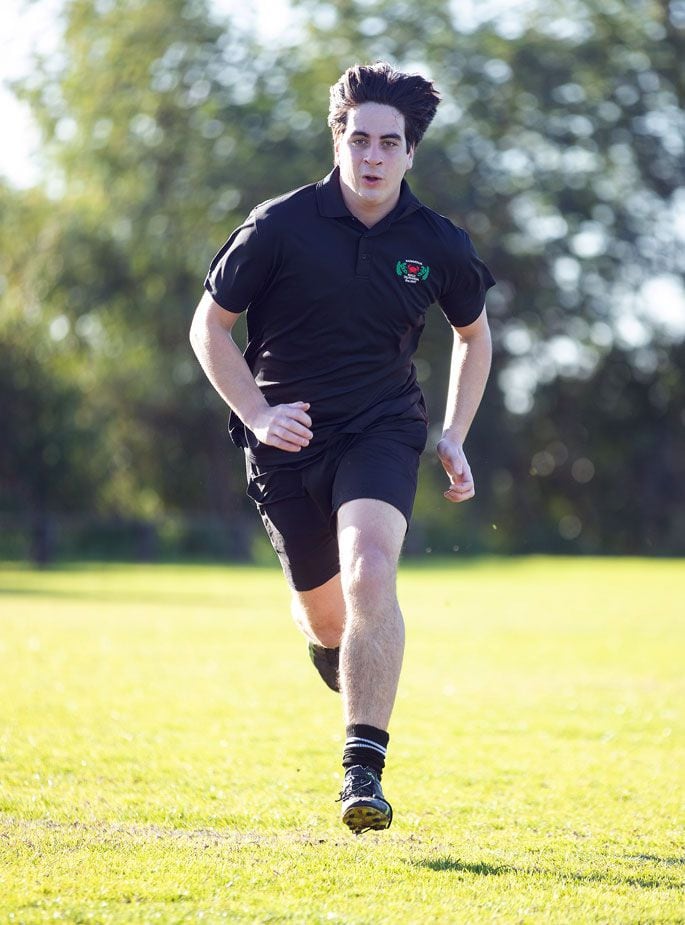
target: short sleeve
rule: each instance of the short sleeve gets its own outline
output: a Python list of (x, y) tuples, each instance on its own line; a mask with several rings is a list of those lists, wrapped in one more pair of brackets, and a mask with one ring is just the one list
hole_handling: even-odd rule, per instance
[(244, 224), (235, 230), (213, 259), (204, 282), (204, 287), (218, 304), (225, 309), (237, 313), (244, 311), (255, 301), (264, 290), (270, 277), (273, 260), (273, 256), (257, 226), (254, 216), (248, 216)]
[(453, 255), (453, 273), (449, 288), (437, 299), (451, 325), (462, 328), (472, 323), (480, 316), (488, 289), (495, 285), (496, 281), (485, 263), (479, 258), (467, 233), (461, 229), (455, 229), (459, 235)]

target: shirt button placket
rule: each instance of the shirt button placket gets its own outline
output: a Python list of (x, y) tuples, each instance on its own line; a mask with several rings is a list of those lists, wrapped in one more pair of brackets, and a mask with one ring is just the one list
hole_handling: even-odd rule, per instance
[(370, 242), (367, 237), (363, 236), (359, 240), (356, 270), (356, 275), (362, 277), (370, 277), (371, 256), (370, 249)]

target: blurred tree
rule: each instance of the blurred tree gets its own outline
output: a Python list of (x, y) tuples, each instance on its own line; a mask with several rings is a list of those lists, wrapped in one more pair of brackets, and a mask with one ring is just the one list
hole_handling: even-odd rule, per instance
[[(611, 452), (607, 435), (624, 426), (638, 445), (647, 440), (656, 458), (664, 447), (683, 446), (682, 377), (675, 359), (685, 332), (683, 217), (685, 210), (685, 108), (684, 88), (685, 22), (680, 4), (637, 0), (629, 5), (584, 0), (531, 4), (528, 13), (504, 11), (478, 26), (461, 27), (457, 5), (441, 0), (413, 6), (401, 0), (351, 0), (334, 4), (298, 0), (296, 7), (307, 14), (308, 41), (300, 44), (302, 59), (314, 56), (331, 77), (352, 60), (385, 59), (432, 74), (443, 94), (443, 105), (419, 153), (410, 180), (419, 197), (467, 228), (500, 281), (487, 300), (495, 342), (495, 377), (468, 442), (481, 490), (478, 504), (457, 512), (437, 503), (443, 476), (434, 459), (427, 455), (417, 509), (434, 549), (569, 549), (672, 553), (685, 551), (682, 514), (666, 513), (645, 538), (643, 505), (605, 503), (603, 462), (612, 459), (614, 493), (634, 483), (638, 454)], [(564, 456), (592, 455), (581, 499), (568, 463), (563, 504), (541, 488), (534, 460), (556, 433), (569, 434)], [(446, 377), (444, 322), (433, 316), (426, 327), (419, 367), (437, 431), (440, 426)], [(656, 470), (673, 489), (672, 506), (683, 512), (685, 497), (677, 479), (678, 453), (665, 452)], [(626, 393), (635, 395), (631, 404), (613, 382), (618, 356)], [(588, 400), (592, 387), (603, 388), (604, 402)]]
[(0, 227), (0, 282), (4, 306), (0, 321), (0, 433), (0, 509), (6, 517), (28, 511), (30, 526), (29, 555), (42, 565), (50, 559), (55, 537), (51, 514), (55, 511), (79, 510), (97, 495), (99, 483), (107, 467), (97, 410), (89, 399), (87, 373), (68, 345), (69, 325), (65, 316), (45, 317), (31, 281), (32, 257), (49, 204), (40, 193), (18, 194), (5, 186), (0, 187), (0, 210), (4, 218)]
[[(256, 116), (234, 90), (249, 51), (237, 28), (224, 31), (211, 21), (205, 4), (189, 2), (123, 2), (114, 4), (75, 0), (64, 5), (64, 53), (55, 61), (42, 61), (18, 91), (31, 103), (43, 129), (50, 166), (48, 189), (58, 206), (45, 220), (31, 261), (33, 298), (47, 317), (61, 317), (69, 327), (72, 351), (90, 361), (97, 388), (97, 404), (105, 408), (118, 478), (101, 486), (101, 500), (125, 513), (149, 518), (175, 511), (213, 510), (240, 524), (241, 476), (227, 461), (225, 428), (219, 424), (223, 406), (201, 374), (188, 346), (187, 333), (192, 310), (201, 294), (202, 274), (210, 255), (232, 224), (243, 193), (231, 176), (246, 181), (247, 150), (238, 148), (236, 137)], [(238, 528), (233, 554), (240, 553)]]
[[(247, 21), (213, 17), (205, 0), (65, 0), (63, 53), (38, 63), (16, 91), (31, 103), (45, 135), (47, 195), (20, 219), (30, 235), (4, 235), (14, 271), (3, 274), (15, 321), (6, 341), (19, 378), (39, 360), (31, 381), (55, 377), (54, 392), (91, 411), (106, 461), (98, 483), (81, 475), (77, 438), (60, 451), (89, 509), (152, 517), (175, 512), (214, 511), (236, 526), (233, 552), (248, 551), (241, 466), (227, 449), (223, 405), (205, 381), (188, 347), (187, 329), (209, 258), (255, 203), (322, 176), (331, 166), (330, 135), (325, 123), (328, 87), (351, 61), (383, 58), (433, 75), (445, 98), (409, 179), (420, 198), (467, 228), (500, 281), (488, 301), (496, 349), (495, 374), (467, 447), (480, 487), (477, 504), (457, 509), (441, 501), (441, 468), (426, 455), (413, 548), (683, 552), (682, 522), (669, 515), (665, 485), (673, 486), (671, 505), (683, 503), (677, 469), (683, 431), (680, 362), (684, 319), (662, 309), (659, 292), (682, 298), (685, 191), (682, 4), (640, 0), (627, 4), (579, 0), (533, 4), (526, 14), (504, 12), (477, 26), (460, 21), (458, 6), (445, 0), (412, 5), (403, 0), (293, 1), (301, 26), (298, 42), (260, 46)], [(448, 358), (445, 323), (437, 309), (428, 321), (418, 365), (436, 431), (440, 428)], [(622, 488), (636, 485), (637, 464), (649, 450), (657, 461), (648, 532), (644, 504), (619, 504)], [(15, 423), (10, 439), (19, 443), (17, 460), (32, 457), (26, 435)], [(13, 349), (16, 342), (44, 344), (42, 354)]]

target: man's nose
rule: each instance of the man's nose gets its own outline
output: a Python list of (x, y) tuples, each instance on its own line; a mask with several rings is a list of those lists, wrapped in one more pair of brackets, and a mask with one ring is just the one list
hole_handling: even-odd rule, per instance
[(370, 164), (378, 164), (382, 163), (382, 153), (380, 148), (376, 148), (371, 146), (367, 152), (366, 152), (364, 160)]

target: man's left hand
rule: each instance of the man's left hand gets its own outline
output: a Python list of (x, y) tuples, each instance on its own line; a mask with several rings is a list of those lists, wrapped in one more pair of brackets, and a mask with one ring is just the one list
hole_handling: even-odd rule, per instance
[(451, 502), (457, 503), (471, 499), (475, 494), (475, 489), (472, 474), (461, 444), (442, 437), (437, 446), (437, 454), (450, 480), (450, 488), (444, 492), (444, 497)]

